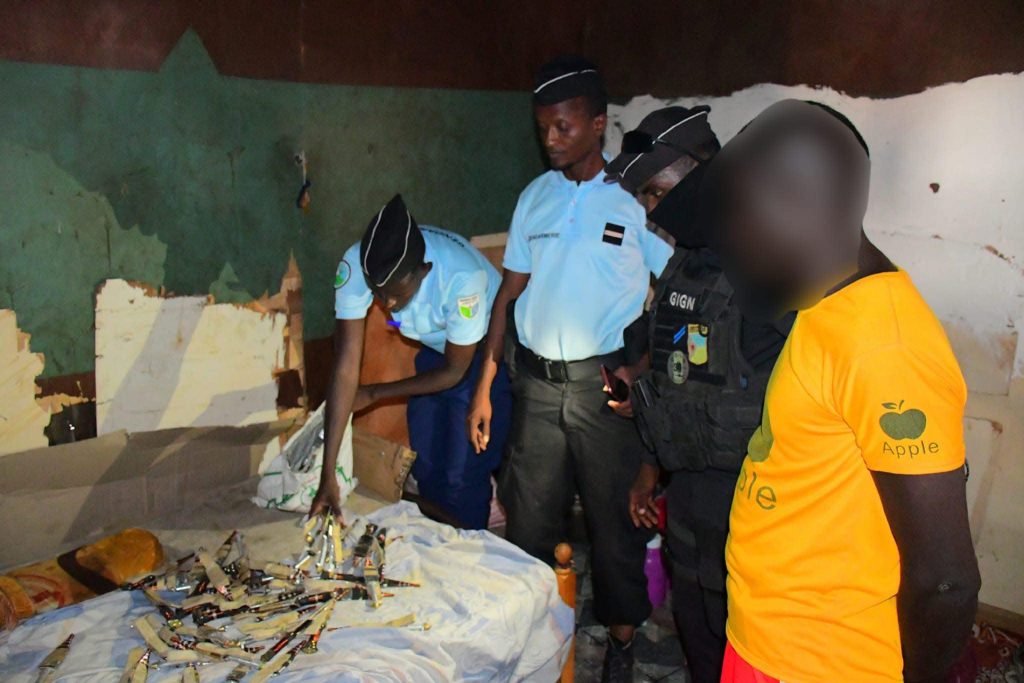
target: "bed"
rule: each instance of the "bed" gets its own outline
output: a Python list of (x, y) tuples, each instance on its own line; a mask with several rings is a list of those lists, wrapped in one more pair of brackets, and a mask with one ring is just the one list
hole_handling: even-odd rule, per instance
[[(339, 602), (320, 642), (317, 654), (301, 654), (275, 678), (281, 681), (557, 681), (568, 654), (574, 626), (574, 611), (561, 600), (552, 569), (487, 531), (461, 531), (426, 519), (413, 504), (403, 501), (351, 521), (357, 530), (368, 520), (388, 529), (389, 544), (385, 574), (389, 578), (418, 583), (420, 587), (392, 588), (380, 609), (372, 609), (367, 602)], [(0, 681), (36, 681), (38, 663), (69, 634), (76, 634), (71, 649), (55, 676), (55, 681), (117, 681), (131, 650), (143, 642), (130, 623), (155, 609), (140, 592), (119, 591), (33, 618), (19, 625), (0, 646)], [(236, 665), (226, 662), (202, 666), (198, 671), (203, 681), (224, 680)], [(149, 682), (181, 680), (182, 668), (163, 665), (149, 673)], [(401, 628), (374, 626), (412, 614), (416, 621)], [(297, 544), (301, 544), (300, 531), (292, 528)]]

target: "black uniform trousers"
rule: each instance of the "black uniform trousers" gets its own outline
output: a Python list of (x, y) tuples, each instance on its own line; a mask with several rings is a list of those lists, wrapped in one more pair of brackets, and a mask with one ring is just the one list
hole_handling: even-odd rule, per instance
[(631, 421), (617, 416), (608, 406), (599, 371), (594, 377), (561, 383), (542, 379), (521, 367), (512, 380), (513, 407), (512, 421), (505, 461), (499, 476), (498, 496), (507, 514), (506, 539), (539, 559), (552, 564), (555, 545), (566, 540), (568, 516), (577, 490), (580, 496), (590, 543), (595, 616), (604, 625), (640, 625), (651, 612), (644, 570), (645, 546), (650, 533), (635, 527), (628, 515), (628, 493), (639, 469), (639, 450), (643, 447)]
[(727, 608), (725, 586), (726, 567), (724, 554), (731, 506), (738, 473), (709, 468), (701, 472), (683, 470), (673, 471), (666, 493), (668, 550), (672, 568), (672, 608), (693, 683), (719, 683), (726, 641), (724, 632)]

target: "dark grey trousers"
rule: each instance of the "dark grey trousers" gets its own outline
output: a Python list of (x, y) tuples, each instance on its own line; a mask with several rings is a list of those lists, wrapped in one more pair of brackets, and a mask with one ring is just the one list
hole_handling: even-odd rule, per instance
[(709, 469), (699, 472), (680, 470), (672, 473), (666, 496), (668, 519), (667, 537), (672, 568), (673, 614), (677, 625), (693, 683), (717, 683), (720, 678), (726, 642), (724, 630), (726, 618), (725, 565), (724, 555), (731, 505), (738, 473)]
[(580, 494), (590, 544), (595, 616), (604, 625), (640, 625), (651, 613), (643, 567), (648, 531), (635, 528), (628, 514), (628, 493), (640, 466), (639, 449), (643, 448), (632, 422), (615, 415), (608, 407), (601, 377), (558, 384), (541, 379), (520, 368), (512, 382), (513, 401), (512, 424), (504, 463), (499, 478), (498, 496), (507, 513), (507, 539), (541, 560), (553, 563), (553, 550), (558, 543), (567, 540), (567, 520), (576, 490)]

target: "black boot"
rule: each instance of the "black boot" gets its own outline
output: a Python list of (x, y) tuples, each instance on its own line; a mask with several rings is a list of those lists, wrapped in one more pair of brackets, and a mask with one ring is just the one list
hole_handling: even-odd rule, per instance
[(627, 643), (622, 643), (609, 633), (605, 656), (602, 671), (601, 683), (632, 683), (633, 679), (634, 656), (633, 645), (635, 638)]

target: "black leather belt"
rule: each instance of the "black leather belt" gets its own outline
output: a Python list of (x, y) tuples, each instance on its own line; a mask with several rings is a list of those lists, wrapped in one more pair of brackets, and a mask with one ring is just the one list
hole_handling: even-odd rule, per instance
[(524, 368), (531, 374), (538, 378), (557, 383), (563, 383), (589, 379), (601, 380), (600, 366), (605, 364), (610, 370), (614, 370), (624, 364), (624, 354), (621, 349), (611, 353), (592, 357), (577, 361), (567, 361), (551, 360), (540, 357), (521, 344), (516, 345), (516, 363), (518, 367)]

